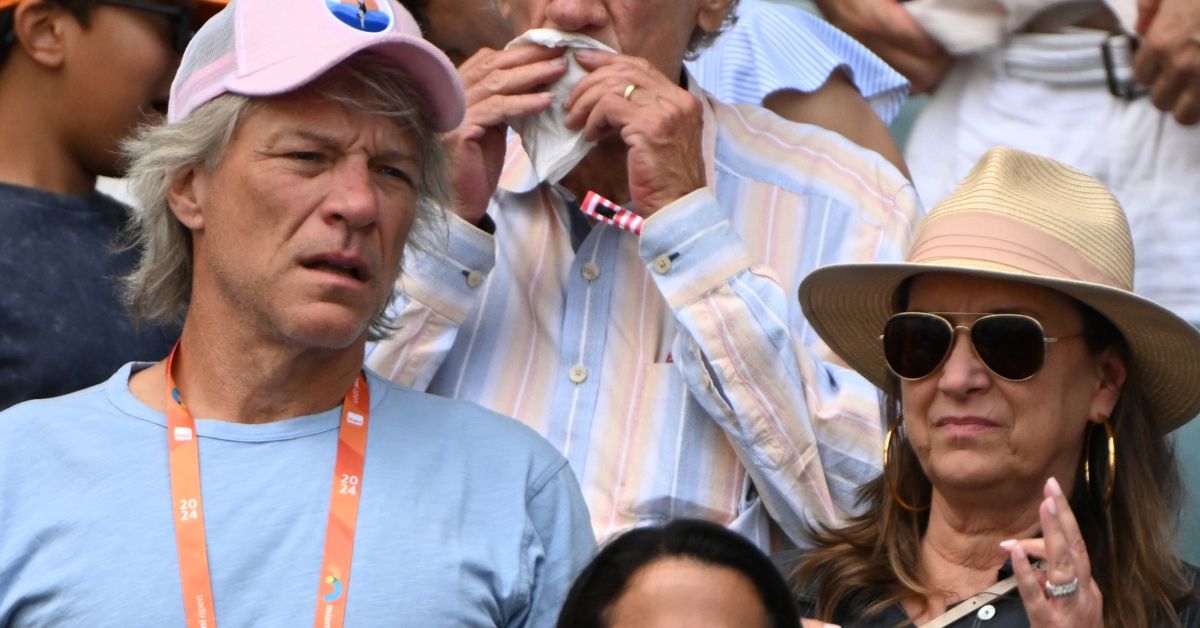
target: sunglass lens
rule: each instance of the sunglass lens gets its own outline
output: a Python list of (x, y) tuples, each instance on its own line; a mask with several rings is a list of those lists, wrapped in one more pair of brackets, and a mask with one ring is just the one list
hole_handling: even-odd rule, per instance
[(891, 317), (886, 323), (884, 333), (884, 347), (885, 357), (891, 370), (903, 379), (919, 379), (930, 374), (941, 364), (952, 342), (953, 330), (944, 320), (932, 315), (917, 313), (902, 313)]
[(972, 340), (976, 351), (982, 361), (996, 374), (1009, 380), (1023, 380), (1033, 376), (1042, 367), (1045, 353), (1044, 334), (1039, 324), (1032, 318), (1018, 315), (991, 315), (978, 320), (972, 328)]

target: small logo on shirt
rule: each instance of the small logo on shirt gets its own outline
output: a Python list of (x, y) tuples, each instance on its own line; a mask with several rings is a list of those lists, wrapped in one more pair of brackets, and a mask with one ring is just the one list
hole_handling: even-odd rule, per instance
[(191, 428), (187, 427), (176, 427), (174, 430), (174, 439), (177, 441), (191, 441), (193, 438), (193, 432)]
[(361, 414), (351, 411), (347, 412), (347, 419), (350, 424), (356, 426), (362, 426), (364, 422), (364, 418)]
[(326, 6), (337, 19), (347, 25), (357, 30), (370, 33), (382, 32), (391, 28), (393, 19), (391, 11), (390, 0), (325, 0)]

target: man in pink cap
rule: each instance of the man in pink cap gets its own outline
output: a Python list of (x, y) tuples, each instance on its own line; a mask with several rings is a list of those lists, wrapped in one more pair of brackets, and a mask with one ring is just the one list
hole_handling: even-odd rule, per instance
[(147, 129), (127, 145), (133, 189), (140, 202), (135, 227), (143, 254), (124, 286), (136, 320), (182, 323), (181, 339), (164, 362), (126, 364), (107, 382), (66, 397), (23, 403), (0, 415), (0, 625), (199, 626), (546, 626), (553, 622), (568, 586), (595, 548), (586, 509), (568, 462), (530, 429), (479, 407), (399, 388), (362, 369), (365, 342), (389, 333), (384, 314), (406, 245), (431, 248), (449, 195), (438, 133), (459, 125), (465, 100), (454, 69), (441, 53), (421, 39), (412, 18), (391, 0), (237, 0), (207, 23), (188, 48), (171, 91), (167, 126)]

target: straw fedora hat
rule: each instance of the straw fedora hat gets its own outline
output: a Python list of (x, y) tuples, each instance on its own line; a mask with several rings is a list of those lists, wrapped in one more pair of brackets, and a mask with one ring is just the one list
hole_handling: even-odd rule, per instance
[(883, 389), (890, 377), (879, 338), (887, 319), (894, 313), (897, 289), (911, 276), (936, 271), (1012, 280), (1050, 288), (1085, 303), (1109, 319), (1124, 337), (1130, 349), (1129, 379), (1142, 388), (1150, 405), (1150, 414), (1163, 433), (1173, 430), (1200, 413), (1200, 333), (1192, 325), (1153, 302), (1132, 293), (1134, 255), (1128, 226), (1121, 206), (1099, 181), (1056, 161), (1008, 148), (996, 148), (986, 153), (953, 194), (931, 211), (918, 228), (907, 263), (831, 265), (814, 271), (800, 284), (799, 297), (805, 317), (830, 348), (867, 379)]

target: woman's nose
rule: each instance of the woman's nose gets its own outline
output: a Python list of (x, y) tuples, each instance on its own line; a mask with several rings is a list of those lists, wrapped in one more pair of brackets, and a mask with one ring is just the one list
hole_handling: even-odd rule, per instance
[(950, 352), (937, 375), (939, 389), (948, 394), (961, 395), (987, 387), (990, 381), (991, 373), (977, 355), (973, 347), (969, 329), (959, 326), (956, 331)]

